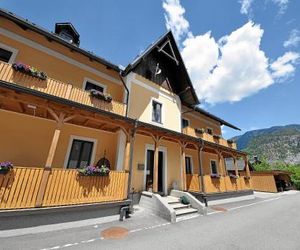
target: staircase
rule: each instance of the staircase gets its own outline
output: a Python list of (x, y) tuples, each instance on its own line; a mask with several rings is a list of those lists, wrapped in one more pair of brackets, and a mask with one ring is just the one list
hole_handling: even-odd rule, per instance
[(198, 210), (194, 208), (192, 208), (190, 204), (187, 205), (183, 204), (180, 202), (180, 198), (172, 196), (165, 196), (167, 197), (162, 197), (168, 204), (170, 207), (174, 209), (176, 216), (176, 222), (191, 218), (199, 216)]

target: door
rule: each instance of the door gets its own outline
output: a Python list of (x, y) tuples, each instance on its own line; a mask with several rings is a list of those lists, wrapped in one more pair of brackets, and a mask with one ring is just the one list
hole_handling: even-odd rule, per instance
[[(154, 150), (147, 149), (146, 170), (146, 190), (152, 189), (153, 187), (153, 178), (154, 158)], [(159, 151), (158, 160), (158, 191), (159, 193), (163, 193), (164, 191), (164, 153), (161, 151)]]
[(74, 168), (72, 169), (81, 168), (89, 165), (90, 163), (93, 147), (93, 142), (75, 139), (74, 139), (72, 143), (71, 149), (68, 161), (67, 168)]

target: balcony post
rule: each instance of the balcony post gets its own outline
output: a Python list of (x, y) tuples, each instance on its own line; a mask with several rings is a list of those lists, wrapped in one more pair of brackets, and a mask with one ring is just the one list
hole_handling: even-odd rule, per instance
[(203, 155), (204, 141), (201, 139), (199, 139), (199, 144), (197, 148), (198, 148), (198, 155), (199, 173), (199, 177), (201, 185), (201, 190), (203, 194), (203, 197), (206, 208), (208, 204), (207, 205), (206, 192), (206, 191), (204, 179), (203, 164)]
[(129, 152), (128, 166), (129, 170), (128, 182), (127, 193), (127, 197), (129, 198), (131, 192), (132, 186), (132, 179), (133, 165), (133, 161), (134, 145), (136, 133), (138, 126), (138, 122), (139, 121), (135, 120), (134, 127), (130, 132), (131, 132), (130, 135)]
[(154, 138), (153, 136), (154, 142), (154, 159), (153, 176), (153, 192), (156, 193), (158, 192), (158, 173), (159, 155), (159, 142), (161, 137), (157, 136), (155, 136)]
[(185, 161), (186, 154), (185, 152), (186, 144), (185, 144), (181, 142), (180, 144), (181, 154), (181, 162), (182, 178), (182, 190), (185, 191), (187, 190), (186, 179), (186, 159)]
[(249, 167), (248, 160), (247, 156), (244, 156), (245, 165), (246, 175), (248, 177), (252, 176), (251, 175)]
[(238, 176), (239, 175), (238, 170), (237, 158), (234, 156), (233, 155), (234, 165), (235, 171), (235, 175)]

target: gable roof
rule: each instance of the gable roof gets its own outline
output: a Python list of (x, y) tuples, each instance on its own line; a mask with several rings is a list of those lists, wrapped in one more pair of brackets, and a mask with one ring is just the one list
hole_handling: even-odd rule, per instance
[(118, 66), (101, 57), (97, 56), (91, 52), (78, 47), (77, 45), (70, 43), (66, 41), (58, 35), (43, 28), (43, 27), (39, 26), (34, 23), (15, 14), (2, 8), (0, 8), (0, 16), (1, 16), (13, 22), (25, 30), (29, 29), (38, 33), (44, 36), (50, 41), (52, 40), (57, 42), (69, 48), (70, 49), (86, 56), (93, 60), (105, 65), (105, 66), (118, 72), (122, 71), (121, 70)]
[[(153, 43), (143, 52), (131, 63), (126, 67), (124, 71), (124, 75), (126, 75), (132, 71), (141, 63), (143, 59), (147, 57), (148, 55), (157, 51), (162, 52), (170, 58), (177, 62), (169, 65), (168, 64), (168, 68), (173, 67), (174, 71), (180, 75), (184, 81), (176, 81), (176, 84), (172, 83), (171, 84), (174, 91), (180, 97), (182, 102), (186, 105), (197, 105), (200, 103), (194, 89), (183, 60), (173, 35), (171, 31), (169, 31), (162, 36), (156, 41)], [(170, 52), (163, 51), (165, 46)], [(169, 43), (169, 49), (167, 46)]]
[(222, 119), (212, 114), (197, 106), (193, 109), (197, 112), (200, 113), (217, 121), (220, 122), (221, 125), (224, 125), (228, 127), (232, 128), (236, 130), (241, 130), (241, 129)]

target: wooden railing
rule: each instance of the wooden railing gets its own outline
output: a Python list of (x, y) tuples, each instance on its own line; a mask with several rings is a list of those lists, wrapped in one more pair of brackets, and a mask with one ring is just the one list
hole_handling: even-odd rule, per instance
[(275, 179), (273, 175), (274, 174), (265, 174), (267, 173), (260, 174), (258, 171), (257, 173), (253, 172), (251, 173), (253, 190), (265, 192), (277, 192), (277, 189)]
[(195, 128), (189, 127), (189, 126), (182, 129), (182, 133), (186, 134), (187, 135), (203, 139), (204, 140), (211, 142), (216, 143), (223, 146), (235, 149), (237, 149), (236, 144), (237, 143), (230, 143), (226, 140), (223, 138), (214, 138), (214, 136), (209, 134), (205, 132), (201, 133), (196, 133)]
[(82, 104), (115, 113), (120, 115), (125, 116), (126, 109), (126, 105), (122, 103), (112, 100), (112, 102), (110, 103), (100, 100), (91, 97), (88, 92), (81, 89), (52, 78), (48, 77), (47, 80), (42, 80), (25, 74), (14, 70), (11, 65), (0, 61), (0, 80), (19, 85), (51, 95), (66, 99)]
[[(100, 202), (107, 202), (120, 201), (127, 198), (127, 193), (128, 173), (115, 171), (111, 171), (109, 176), (79, 176), (76, 170), (52, 169), (48, 179), (42, 201), (42, 207), (97, 203)], [(41, 187), (42, 178), (44, 170), (43, 168), (27, 168), (17, 167), (5, 175), (1, 174), (0, 177), (0, 209), (10, 209), (31, 208), (36, 207), (38, 193)]]
[[(228, 192), (246, 190), (252, 189), (251, 182), (252, 181), (245, 179), (242, 175), (241, 177), (237, 179), (233, 179), (228, 176), (223, 176), (219, 178), (213, 178), (212, 179), (210, 175), (206, 175), (202, 178), (204, 178), (204, 182), (205, 188), (206, 193), (217, 193)], [(196, 175), (187, 174), (186, 177), (187, 186), (187, 190), (193, 192), (201, 192), (201, 182), (200, 178)]]

